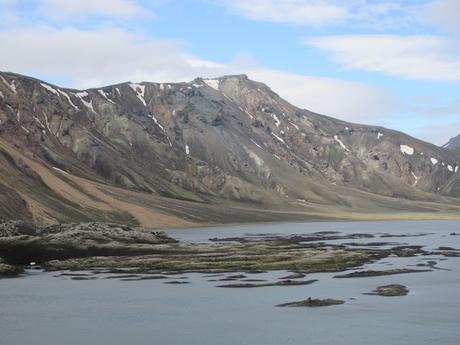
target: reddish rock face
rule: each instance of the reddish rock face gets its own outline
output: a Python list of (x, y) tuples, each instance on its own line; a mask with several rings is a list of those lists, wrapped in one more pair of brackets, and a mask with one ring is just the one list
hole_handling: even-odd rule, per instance
[[(150, 207), (155, 208), (155, 220), (162, 215), (165, 224), (175, 223), (166, 216), (185, 218), (192, 216), (194, 207), (190, 206), (185, 217), (180, 208), (161, 207), (160, 198), (166, 197), (165, 203), (176, 200), (191, 201), (199, 204), (231, 201), (290, 208), (289, 204), (336, 206), (357, 210), (397, 208), (400, 200), (427, 201), (442, 204), (458, 204), (457, 200), (444, 197), (460, 197), (459, 152), (438, 147), (389, 129), (348, 123), (297, 108), (282, 99), (265, 85), (248, 79), (245, 75), (227, 76), (211, 80), (197, 79), (189, 83), (124, 83), (96, 89), (80, 90), (66, 89), (16, 74), (0, 73), (0, 191), (0, 216), (45, 222), (98, 219), (116, 221), (150, 223)], [(210, 215), (203, 214), (191, 222), (208, 222)], [(402, 208), (420, 211), (424, 208), (415, 205)], [(392, 201), (381, 196), (396, 198)]]

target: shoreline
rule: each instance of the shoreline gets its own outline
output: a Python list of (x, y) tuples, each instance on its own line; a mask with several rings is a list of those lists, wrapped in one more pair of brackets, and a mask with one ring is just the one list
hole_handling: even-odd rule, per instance
[(241, 226), (272, 225), (281, 224), (324, 223), (340, 223), (363, 222), (408, 222), (415, 221), (413, 222), (426, 221), (460, 221), (460, 213), (458, 216), (450, 217), (444, 217), (442, 216), (438, 218), (434, 217), (420, 218), (415, 218), (415, 219), (403, 217), (399, 218), (353, 218), (341, 218), (319, 219), (291, 221), (286, 220), (272, 221), (239, 222), (231, 223), (203, 223), (202, 225), (178, 227), (146, 227), (146, 229), (159, 230), (167, 232), (170, 231), (177, 231), (184, 230), (182, 231), (204, 228), (224, 228)]
[[(1, 224), (0, 251), (6, 273), (14, 268), (23, 268), (32, 263), (47, 270), (81, 270), (101, 268), (116, 270), (134, 269), (140, 273), (164, 271), (185, 272), (219, 272), (288, 270), (296, 273), (337, 272), (352, 268), (360, 267), (364, 264), (393, 255), (404, 257), (423, 255), (438, 255), (448, 257), (460, 256), (460, 250), (444, 246), (436, 249), (422, 249), (423, 246), (410, 246), (402, 242), (385, 239), (391, 237), (406, 237), (427, 236), (431, 233), (388, 233), (382, 225), (379, 232), (370, 231), (366, 226), (345, 231), (315, 231), (314, 225), (304, 233), (292, 232), (277, 233), (263, 232), (263, 227), (253, 234), (239, 234), (232, 237), (231, 233), (223, 231), (223, 237), (219, 238), (219, 227), (214, 228), (214, 234), (209, 236), (208, 241), (197, 242), (177, 239), (170, 233), (114, 224), (98, 223), (64, 224), (41, 227), (33, 227), (21, 222), (7, 222)], [(304, 222), (288, 224), (307, 224)]]

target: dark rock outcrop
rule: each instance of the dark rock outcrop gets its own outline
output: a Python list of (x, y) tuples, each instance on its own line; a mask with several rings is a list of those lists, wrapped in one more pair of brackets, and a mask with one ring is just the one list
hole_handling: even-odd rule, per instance
[(285, 303), (277, 305), (277, 307), (322, 307), (336, 305), (344, 304), (345, 303), (343, 300), (331, 299), (314, 299), (308, 298), (308, 299), (300, 301)]
[(173, 243), (178, 242), (162, 232), (149, 231), (133, 227), (114, 224), (98, 223), (64, 224), (36, 227), (30, 226), (21, 221), (10, 222), (0, 223), (0, 256), (13, 263), (27, 264), (32, 261), (39, 263), (48, 260), (80, 257), (120, 255), (136, 255), (154, 253), (156, 249), (151, 245)]

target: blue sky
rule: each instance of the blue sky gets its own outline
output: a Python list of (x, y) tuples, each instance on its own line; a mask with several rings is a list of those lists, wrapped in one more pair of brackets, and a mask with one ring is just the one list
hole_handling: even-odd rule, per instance
[(456, 15), (460, 12), (460, 0), (383, 1), (357, 0), (186, 0), (0, 0), (0, 70), (31, 75), (62, 86), (78, 88), (94, 87), (125, 81), (189, 81), (198, 76), (213, 77), (225, 74), (246, 73), (252, 78), (266, 83), (282, 96), (298, 106), (349, 121), (380, 125), (396, 129), (440, 145), (460, 132), (460, 24)]

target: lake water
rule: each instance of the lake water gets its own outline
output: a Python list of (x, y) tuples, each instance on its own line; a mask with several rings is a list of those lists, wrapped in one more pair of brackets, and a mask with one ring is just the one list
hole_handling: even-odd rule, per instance
[[(73, 280), (68, 277), (55, 277), (56, 272), (28, 271), (23, 277), (0, 280), (0, 345), (50, 345), (103, 344), (170, 345), (182, 344), (203, 345), (340, 344), (416, 345), (431, 344), (460, 344), (460, 258), (444, 258), (432, 256), (411, 258), (387, 258), (364, 267), (374, 269), (403, 268), (432, 259), (438, 261), (438, 267), (449, 269), (430, 272), (379, 277), (344, 279), (332, 279), (333, 274), (324, 273), (307, 275), (308, 279), (320, 279), (315, 284), (304, 286), (270, 287), (247, 289), (224, 289), (215, 287), (218, 283), (208, 281), (204, 274), (185, 274), (190, 284), (178, 285), (166, 285), (164, 280), (126, 281), (99, 278), (85, 281)], [(168, 231), (172, 236), (183, 241), (201, 242), (213, 237), (224, 237), (263, 233), (304, 234), (320, 231), (339, 231), (343, 233), (386, 233), (403, 234), (434, 233), (428, 236), (400, 238), (380, 238), (343, 241), (354, 242), (396, 241), (402, 243), (425, 245), (427, 249), (443, 246), (460, 248), (460, 236), (449, 236), (453, 232), (460, 232), (460, 221), (443, 221), (395, 222), (331, 222), (290, 224), (246, 225)], [(346, 304), (321, 308), (276, 308), (277, 304), (310, 298), (336, 298), (345, 300)], [(410, 290), (409, 295), (402, 297), (386, 297), (363, 295), (379, 286), (392, 283), (405, 284)], [(271, 272), (248, 276), (253, 278), (274, 280), (287, 272)]]

